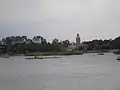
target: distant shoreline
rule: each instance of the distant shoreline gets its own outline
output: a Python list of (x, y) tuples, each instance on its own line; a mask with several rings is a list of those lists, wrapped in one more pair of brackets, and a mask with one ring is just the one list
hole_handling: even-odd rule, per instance
[(58, 55), (82, 55), (83, 53), (75, 51), (69, 51), (65, 52), (32, 52), (24, 55), (27, 56), (45, 56)]
[[(49, 56), (56, 55), (54, 56), (61, 55), (67, 55), (65, 56), (70, 55), (81, 55), (85, 53), (78, 51), (66, 51), (64, 52), (30, 52), (26, 54), (21, 54), (23, 53), (19, 54), (14, 53), (16, 54), (8, 54), (8, 53), (0, 55), (1, 56), (6, 56), (4, 57), (9, 56)], [(116, 54), (111, 50), (91, 50), (89, 51), (85, 52), (87, 53), (112, 53)]]

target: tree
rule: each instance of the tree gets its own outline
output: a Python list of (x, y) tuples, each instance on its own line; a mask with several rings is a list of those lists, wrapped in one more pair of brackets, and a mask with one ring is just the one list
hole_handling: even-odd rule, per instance
[(70, 41), (68, 40), (64, 40), (66, 41), (62, 41), (63, 46), (68, 47), (70, 45)]
[(42, 39), (41, 42), (41, 44), (47, 44), (47, 43), (46, 39)]
[(10, 37), (6, 37), (5, 41), (6, 45), (11, 45), (12, 41)]
[(58, 44), (59, 43), (59, 39), (55, 38), (54, 40), (53, 38), (52, 44)]
[(25, 41), (23, 42), (27, 41), (27, 36), (22, 36), (22, 41)]
[(41, 43), (41, 36), (34, 36), (33, 39), (34, 43)]
[(118, 37), (113, 40), (112, 40), (111, 44), (112, 48), (116, 49), (120, 49), (120, 36)]
[(2, 45), (2, 41), (0, 41), (0, 45)]

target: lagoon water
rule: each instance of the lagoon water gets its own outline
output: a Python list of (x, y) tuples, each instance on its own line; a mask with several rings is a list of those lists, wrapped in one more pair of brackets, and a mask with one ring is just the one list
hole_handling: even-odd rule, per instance
[(117, 55), (111, 54), (109, 53), (102, 56), (95, 54), (74, 55), (72, 56), (60, 56), (63, 58), (53, 58), (41, 60), (26, 60), (24, 56), (16, 56), (9, 58), (0, 58), (0, 90), (120, 90), (120, 61), (116, 61)]

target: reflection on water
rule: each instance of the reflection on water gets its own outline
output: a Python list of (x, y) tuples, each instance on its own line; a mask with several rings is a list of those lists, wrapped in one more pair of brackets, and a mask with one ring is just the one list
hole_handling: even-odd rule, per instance
[(0, 58), (0, 90), (120, 90), (120, 62), (116, 60), (118, 56), (117, 56), (113, 54), (107, 54), (100, 56), (96, 54), (85, 54), (83, 55), (63, 56), (61, 57), (63, 58), (52, 58), (40, 60), (26, 60), (24, 56), (16, 56), (9, 58)]

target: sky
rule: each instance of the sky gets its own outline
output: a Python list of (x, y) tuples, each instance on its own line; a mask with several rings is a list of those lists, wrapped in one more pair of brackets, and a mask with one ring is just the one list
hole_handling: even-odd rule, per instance
[(0, 0), (0, 36), (2, 37), (11, 36), (15, 36), (19, 35), (21, 36), (25, 35), (29, 37), (37, 36), (37, 35), (45, 37), (48, 41), (51, 40), (56, 37), (57, 38), (61, 40), (69, 39), (71, 41), (75, 41), (76, 34), (79, 33), (82, 41), (96, 39), (108, 39), (118, 37), (120, 34), (120, 0)]

